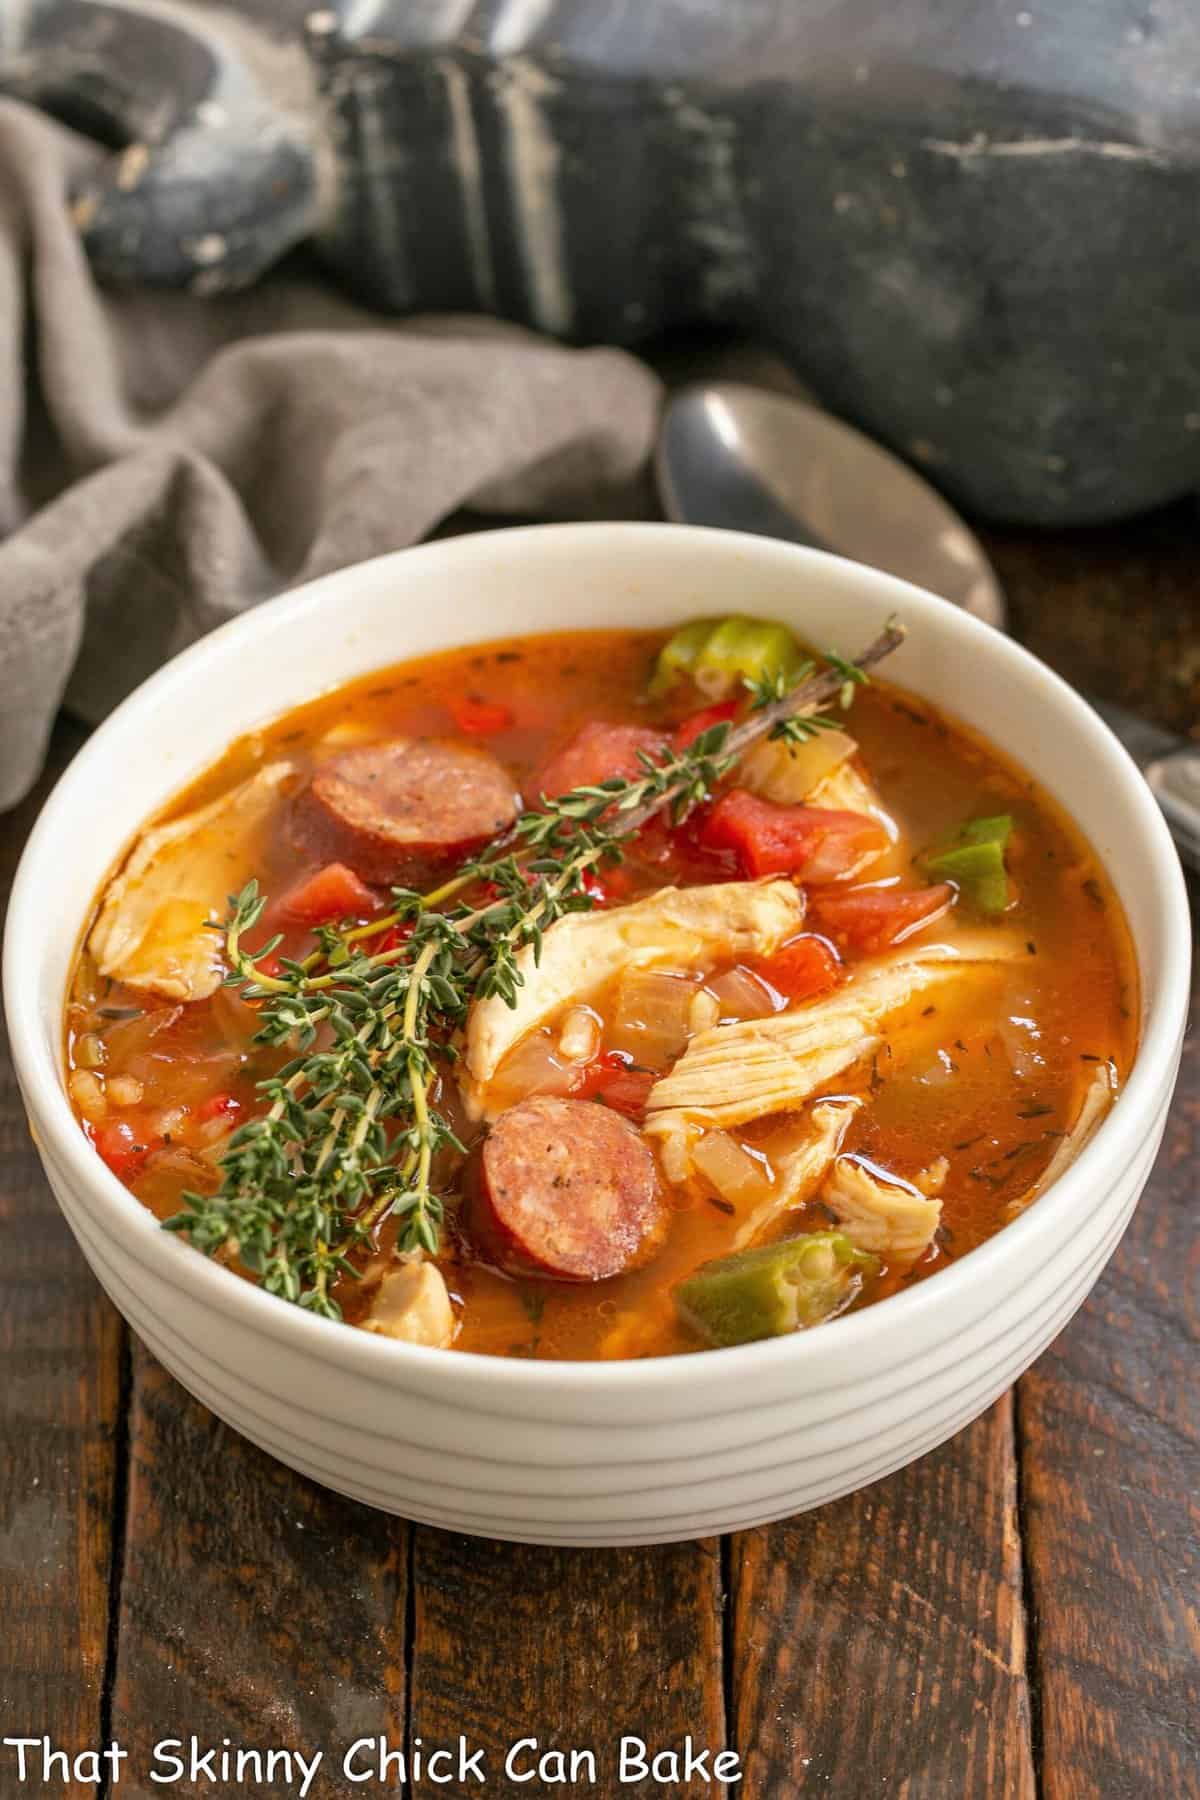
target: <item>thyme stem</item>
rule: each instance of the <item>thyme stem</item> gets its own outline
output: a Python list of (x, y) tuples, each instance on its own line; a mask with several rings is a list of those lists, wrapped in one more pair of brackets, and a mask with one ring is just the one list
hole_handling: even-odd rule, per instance
[[(524, 976), (517, 957), (527, 947), (538, 957), (544, 933), (563, 913), (592, 905), (581, 879), (597, 862), (620, 859), (622, 843), (664, 812), (677, 821), (710, 794), (750, 746), (765, 736), (795, 733), (899, 645), (903, 628), (891, 623), (852, 665), (839, 658), (786, 693), (757, 689), (753, 711), (735, 728), (724, 722), (702, 733), (684, 750), (643, 757), (641, 775), (574, 789), (525, 812), (478, 858), (426, 895), (395, 889), (395, 905), (367, 924), (320, 931), (318, 949), (270, 974), (259, 967), (280, 940), (251, 955), (243, 944), (267, 904), (253, 880), (233, 899), (223, 928), (230, 983), (260, 1007), (256, 1042), (286, 1049), (293, 1059), (260, 1086), (267, 1110), (235, 1131), (222, 1158), (222, 1185), (216, 1194), (184, 1193), (181, 1212), (165, 1223), (209, 1254), (236, 1253), (269, 1290), (328, 1317), (341, 1316), (332, 1289), (339, 1275), (357, 1273), (349, 1257), (390, 1213), (398, 1219), (398, 1248), (435, 1254), (445, 1205), (432, 1183), (436, 1158), (442, 1149), (464, 1150), (434, 1100), (440, 1064), (454, 1056), (454, 1040), (475, 1000), (496, 994), (514, 1006)], [(402, 942), (372, 954), (371, 940), (401, 924), (411, 928)], [(487, 882), (496, 892), (482, 904), (448, 906), (466, 891)]]

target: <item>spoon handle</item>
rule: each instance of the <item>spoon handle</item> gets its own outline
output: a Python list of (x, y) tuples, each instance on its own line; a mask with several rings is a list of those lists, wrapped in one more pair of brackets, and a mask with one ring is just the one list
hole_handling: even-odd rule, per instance
[(1145, 771), (1146, 777), (1159, 802), (1183, 859), (1200, 871), (1200, 748), (1185, 747), (1150, 764)]
[(1184, 862), (1200, 870), (1200, 748), (1120, 707), (1088, 692), (1085, 696), (1140, 767), (1159, 802)]

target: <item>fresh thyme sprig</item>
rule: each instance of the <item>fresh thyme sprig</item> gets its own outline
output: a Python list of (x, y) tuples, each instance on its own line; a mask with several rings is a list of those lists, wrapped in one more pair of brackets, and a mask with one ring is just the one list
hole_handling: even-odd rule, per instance
[[(438, 1158), (465, 1152), (439, 1102), (441, 1084), (456, 1055), (455, 1040), (473, 1002), (494, 994), (514, 1006), (523, 978), (519, 957), (526, 947), (538, 959), (545, 930), (566, 913), (593, 905), (585, 877), (598, 864), (621, 860), (623, 843), (661, 813), (677, 822), (706, 798), (752, 744), (768, 734), (803, 738), (829, 723), (819, 709), (847, 695), (904, 637), (891, 623), (855, 663), (834, 656), (820, 673), (808, 664), (790, 690), (777, 683), (759, 684), (747, 719), (710, 727), (683, 750), (640, 756), (641, 772), (542, 799), (491, 846), (430, 895), (394, 889), (392, 908), (368, 925), (321, 929), (316, 950), (302, 961), (275, 958), (279, 937), (251, 953), (243, 941), (262, 919), (266, 901), (254, 880), (232, 899), (223, 931), (230, 983), (259, 1011), (255, 1042), (291, 1050), (291, 1060), (258, 1087), (267, 1109), (233, 1133), (221, 1162), (222, 1184), (211, 1196), (186, 1191), (181, 1210), (165, 1223), (204, 1252), (239, 1258), (269, 1291), (326, 1317), (341, 1317), (332, 1289), (339, 1275), (356, 1275), (351, 1256), (387, 1215), (397, 1217), (399, 1249), (437, 1253), (445, 1205), (437, 1186)], [(480, 900), (470, 907), (458, 896), (478, 890)], [(386, 931), (397, 941), (372, 948)]]
[[(836, 717), (820, 712), (791, 712), (777, 719), (767, 734), (771, 740), (788, 742), (797, 745), (810, 741), (822, 731), (840, 730), (840, 722)], [(746, 678), (745, 685), (752, 697), (752, 712), (786, 703), (789, 692), (811, 675), (816, 665), (811, 661), (805, 661), (789, 684), (782, 669), (758, 678)], [(865, 663), (850, 662), (835, 651), (827, 651), (828, 676), (838, 680), (837, 703), (841, 711), (847, 711), (852, 702), (855, 688), (868, 680)]]

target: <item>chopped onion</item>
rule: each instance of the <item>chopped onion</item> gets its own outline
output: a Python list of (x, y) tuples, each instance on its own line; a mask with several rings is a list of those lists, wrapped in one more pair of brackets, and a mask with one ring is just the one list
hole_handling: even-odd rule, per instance
[(578, 1064), (564, 1063), (556, 1053), (556, 1043), (549, 1029), (542, 1027), (526, 1035), (504, 1059), (495, 1080), (496, 1088), (519, 1098), (535, 1094), (569, 1095), (579, 1080)]
[[(223, 1146), (236, 1128), (236, 1121), (231, 1121), (228, 1116), (219, 1116), (204, 1121), (194, 1128), (195, 1141), (209, 1151), (216, 1146), (221, 1146), (220, 1154), (224, 1154)], [(219, 1156), (214, 1160), (220, 1160)]]
[(133, 1191), (142, 1201), (163, 1216), (167, 1208), (175, 1210), (182, 1189), (191, 1189), (203, 1193), (211, 1193), (220, 1185), (220, 1178), (212, 1164), (181, 1146), (171, 1146), (154, 1152), (133, 1185)]
[(221, 985), (212, 996), (211, 1007), (214, 1019), (224, 1038), (232, 1044), (243, 1045), (247, 1039), (252, 1038), (260, 1027), (261, 1020), (256, 1009), (248, 1003), (231, 987)]
[(1022, 1000), (1014, 1003), (1023, 1007), (1021, 1012), (1014, 1011), (999, 1020), (998, 1032), (1014, 1073), (1019, 1080), (1032, 1080), (1043, 1074), (1046, 1066), (1045, 1058), (1036, 1047), (1041, 1041), (1041, 1033), (1030, 1005)]
[(153, 1133), (165, 1140), (173, 1139), (178, 1136), (186, 1121), (189, 1110), (188, 1105), (178, 1105), (161, 1109), (153, 1120)]
[(754, 1154), (722, 1130), (704, 1132), (691, 1149), (691, 1162), (716, 1190), (720, 1197), (739, 1207), (755, 1204), (769, 1192), (773, 1184), (773, 1173), (764, 1157)]
[(780, 997), (763, 980), (741, 965), (736, 965), (705, 984), (719, 1003), (721, 1020), (741, 1021), (767, 1016), (780, 1009)]
[[(237, 1052), (230, 1050), (215, 1055), (192, 1058), (184, 1056), (171, 1064), (169, 1091), (174, 1110), (182, 1117), (209, 1098), (214, 1091), (226, 1085), (240, 1065), (241, 1059)], [(121, 1072), (139, 1080), (151, 1090), (163, 1079), (164, 1058), (148, 1052), (131, 1059)]]
[(127, 1064), (131, 1058), (144, 1052), (156, 1037), (173, 1025), (183, 1016), (182, 1005), (175, 1004), (155, 1009), (113, 1024), (104, 1032), (103, 1038), (109, 1063)]
[(104, 1067), (107, 1059), (107, 1053), (103, 1039), (92, 1033), (84, 1033), (75, 1040), (72, 1049), (72, 1056), (77, 1067), (88, 1070), (95, 1070)]
[(578, 1006), (570, 1009), (563, 1019), (558, 1038), (558, 1054), (565, 1062), (576, 1065), (585, 1064), (593, 1060), (599, 1048), (603, 1028), (598, 1015), (586, 1006)]
[(618, 986), (614, 1011), (609, 1026), (609, 1047), (632, 1055), (641, 1067), (664, 1069), (682, 1053), (692, 1032), (691, 1011), (697, 988), (696, 978), (659, 971), (633, 969), (623, 975)]
[(781, 740), (766, 740), (757, 745), (743, 760), (739, 773), (739, 782), (761, 797), (781, 805), (801, 804), (822, 781), (850, 757), (857, 748), (854, 739), (839, 729), (818, 730), (803, 744), (793, 745)]

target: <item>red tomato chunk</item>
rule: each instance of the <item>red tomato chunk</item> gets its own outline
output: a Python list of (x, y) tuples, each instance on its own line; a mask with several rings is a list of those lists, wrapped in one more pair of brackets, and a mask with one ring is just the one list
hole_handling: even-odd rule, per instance
[(733, 721), (740, 709), (740, 703), (737, 699), (718, 703), (694, 713), (684, 720), (676, 727), (672, 741), (675, 751), (681, 752), (689, 747), (706, 731), (718, 724)]
[(772, 957), (762, 959), (752, 965), (753, 970), (789, 1001), (798, 1001), (812, 998), (829, 991), (837, 985), (841, 975), (841, 963), (835, 951), (821, 938), (814, 935), (803, 935), (782, 946)]
[(881, 824), (863, 814), (806, 806), (780, 806), (760, 798), (746, 790), (734, 788), (719, 799), (701, 826), (699, 841), (708, 850), (733, 851), (742, 874), (750, 878), (782, 873), (796, 875), (809, 882), (827, 882), (852, 872), (866, 854), (882, 850), (888, 842)]
[(944, 913), (954, 900), (954, 890), (948, 883), (923, 889), (904, 891), (880, 888), (865, 888), (841, 894), (823, 894), (813, 901), (810, 919), (837, 944), (863, 954), (876, 952), (903, 940)]
[(658, 1077), (653, 1071), (637, 1068), (624, 1053), (609, 1050), (588, 1067), (579, 1086), (574, 1091), (576, 1097), (597, 1100), (636, 1122), (642, 1121), (650, 1091)]
[(237, 1120), (243, 1110), (242, 1104), (232, 1093), (222, 1092), (212, 1096), (197, 1108), (194, 1116), (199, 1124), (218, 1118), (227, 1119), (231, 1125)]
[(109, 1120), (96, 1127), (94, 1139), (96, 1149), (111, 1171), (123, 1182), (127, 1184), (136, 1178), (150, 1154), (162, 1145), (161, 1138), (147, 1134), (143, 1135), (127, 1120)]
[(476, 696), (466, 695), (455, 697), (450, 704), (450, 710), (457, 729), (466, 735), (493, 735), (511, 728), (514, 722), (513, 714), (508, 707), (500, 703), (486, 701)]
[(313, 927), (346, 919), (368, 917), (377, 910), (377, 899), (372, 890), (347, 866), (339, 862), (328, 864), (289, 890), (278, 903), (279, 922)]

